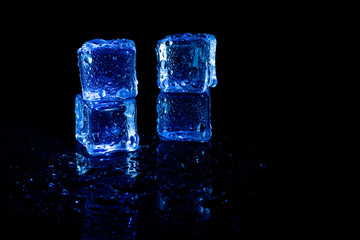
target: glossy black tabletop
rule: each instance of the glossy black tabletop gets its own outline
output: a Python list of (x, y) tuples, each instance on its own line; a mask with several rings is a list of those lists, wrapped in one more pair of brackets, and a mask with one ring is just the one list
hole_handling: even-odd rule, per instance
[(324, 194), (328, 187), (322, 179), (321, 171), (315, 163), (310, 166), (306, 163), (297, 162), (288, 163), (274, 157), (266, 144), (239, 143), (226, 136), (214, 136), (210, 142), (206, 143), (160, 141), (154, 132), (153, 136), (141, 135), (141, 148), (137, 152), (124, 153), (109, 157), (97, 158), (89, 157), (78, 143), (44, 135), (38, 129), (25, 124), (20, 125), (15, 122), (2, 131), (1, 150), (1, 215), (5, 231), (19, 237), (25, 232), (29, 235), (47, 239), (56, 236), (72, 239), (170, 239), (176, 237), (192, 239), (219, 239), (243, 236), (258, 238), (291, 234), (302, 235), (322, 228), (317, 222), (323, 219), (327, 209), (324, 199)]

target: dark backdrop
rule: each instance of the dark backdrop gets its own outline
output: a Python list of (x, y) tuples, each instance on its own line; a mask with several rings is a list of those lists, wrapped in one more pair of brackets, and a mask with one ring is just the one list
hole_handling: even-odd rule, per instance
[(154, 11), (143, 13), (135, 8), (129, 9), (119, 8), (100, 10), (93, 6), (88, 10), (83, 9), (70, 13), (69, 8), (49, 11), (24, 11), (12, 25), (3, 29), (4, 41), (3, 49), (6, 60), (3, 76), (2, 101), (6, 113), (2, 119), (8, 123), (19, 122), (29, 124), (45, 134), (57, 137), (72, 144), (74, 137), (74, 99), (76, 94), (81, 91), (76, 51), (86, 41), (96, 38), (110, 39), (119, 38), (133, 39), (137, 47), (136, 66), (139, 83), (139, 93), (136, 98), (138, 107), (138, 128), (140, 134), (156, 135), (156, 100), (158, 93), (155, 47), (158, 40), (170, 34), (181, 33), (213, 33), (217, 40), (216, 65), (218, 84), (216, 88), (211, 89), (213, 134), (217, 136), (225, 135), (242, 142), (267, 142), (271, 143), (297, 141), (316, 123), (312, 117), (314, 112), (311, 101), (317, 91), (316, 76), (312, 71), (316, 67), (320, 46), (318, 37), (321, 33), (320, 25), (292, 7), (286, 12), (274, 6), (221, 6), (215, 5), (210, 8), (196, 8), (193, 12), (183, 6), (159, 9), (155, 7)]

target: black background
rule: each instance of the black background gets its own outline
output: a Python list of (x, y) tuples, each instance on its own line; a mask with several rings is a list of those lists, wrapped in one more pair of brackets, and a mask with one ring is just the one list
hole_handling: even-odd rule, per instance
[[(183, 6), (178, 10), (175, 6), (162, 9), (155, 7), (154, 11), (143, 13), (125, 8), (98, 10), (92, 5), (89, 10), (70, 12), (61, 8), (57, 11), (31, 11), (17, 15), (21, 18), (9, 29), (4, 28), (6, 61), (2, 80), (6, 83), (1, 96), (7, 114), (2, 118), (9, 122), (22, 121), (31, 124), (48, 135), (59, 137), (65, 141), (72, 142), (74, 134), (74, 99), (76, 94), (81, 91), (76, 51), (84, 42), (96, 38), (110, 39), (125, 38), (134, 40), (137, 49), (136, 66), (139, 83), (137, 100), (139, 134), (156, 135), (156, 100), (158, 93), (155, 47), (158, 40), (170, 34), (181, 33), (213, 33), (217, 40), (216, 65), (218, 84), (216, 88), (211, 89), (213, 134), (231, 136), (236, 140), (244, 142), (287, 142), (291, 139), (298, 140), (317, 124), (314, 116), (316, 112), (313, 101), (319, 85), (316, 70), (319, 64), (318, 58), (322, 47), (320, 39), (322, 29), (320, 23), (290, 7), (288, 11), (266, 6), (221, 6), (208, 9), (195, 8), (191, 11)], [(314, 137), (310, 141), (317, 141)]]

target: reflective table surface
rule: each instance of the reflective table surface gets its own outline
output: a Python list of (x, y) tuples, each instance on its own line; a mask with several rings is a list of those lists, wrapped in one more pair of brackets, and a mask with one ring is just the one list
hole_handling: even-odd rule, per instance
[(18, 238), (26, 232), (27, 236), (35, 236), (42, 239), (48, 239), (55, 236), (70, 239), (173, 239), (177, 237), (191, 239), (232, 239), (243, 236), (256, 239), (290, 234), (305, 235), (316, 228), (320, 234), (323, 228), (319, 226), (318, 221), (322, 221), (328, 209), (324, 203), (324, 193), (327, 188), (319, 174), (318, 166), (312, 166), (280, 161), (266, 144), (240, 143), (229, 137), (215, 135), (209, 143), (179, 142), (168, 142), (160, 141), (154, 132), (153, 136), (142, 135), (139, 151), (102, 158), (89, 157), (75, 140), (67, 142), (57, 138), (46, 136), (30, 126), (15, 124), (11, 127), (2, 129), (1, 148), (1, 216), (5, 233)]

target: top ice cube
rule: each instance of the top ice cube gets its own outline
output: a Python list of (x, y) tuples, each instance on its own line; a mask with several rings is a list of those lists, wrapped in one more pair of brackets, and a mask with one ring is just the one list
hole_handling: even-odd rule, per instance
[(217, 84), (217, 80), (215, 68), (215, 63), (216, 41), (214, 35), (208, 34), (194, 34), (186, 33), (184, 34), (178, 34), (167, 36), (163, 39), (158, 41), (156, 49), (158, 77), (158, 86), (163, 92), (182, 93), (202, 93), (209, 87), (215, 87)]
[(103, 100), (108, 101), (113, 101), (122, 100), (130, 98), (134, 98), (137, 94), (137, 86), (138, 82), (136, 77), (135, 60), (136, 51), (135, 44), (132, 40), (124, 39), (108, 40), (98, 39), (94, 39), (86, 42), (78, 50), (78, 64), (80, 72), (80, 78), (82, 86), (83, 99), (90, 101), (99, 101)]

